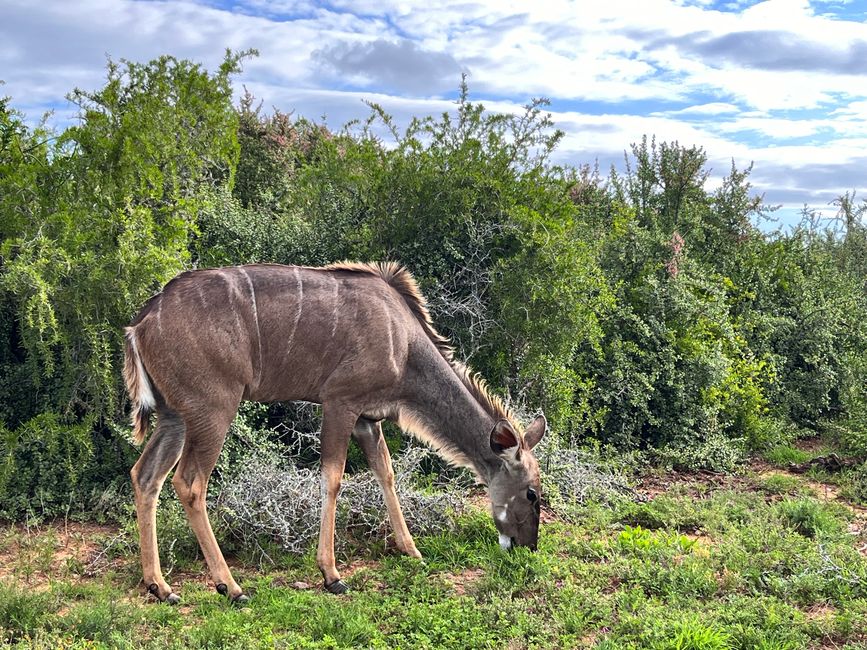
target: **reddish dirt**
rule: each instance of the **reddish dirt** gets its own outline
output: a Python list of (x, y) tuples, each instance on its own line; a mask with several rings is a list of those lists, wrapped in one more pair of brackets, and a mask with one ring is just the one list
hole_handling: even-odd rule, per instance
[(485, 490), (479, 489), (480, 490), (473, 489), (467, 496), (464, 502), (464, 507), (468, 509), (472, 509), (486, 511), (490, 511), (490, 503)]
[(484, 576), (484, 571), (480, 569), (467, 569), (459, 573), (452, 573), (446, 572), (441, 576), (451, 583), (456, 594), (460, 595), (464, 595), (473, 588), (471, 587)]
[(84, 579), (89, 577), (88, 568), (101, 551), (100, 539), (117, 534), (117, 527), (90, 523), (68, 522), (61, 521), (31, 527), (21, 524), (11, 524), (0, 529), (0, 579), (13, 581), (37, 589), (47, 588), (49, 582), (61, 575)]
[(794, 446), (798, 449), (805, 452), (818, 455), (822, 452), (827, 450), (827, 444), (819, 437), (814, 437), (810, 438), (802, 438), (794, 442)]
[(745, 476), (734, 474), (725, 474), (703, 471), (691, 473), (671, 471), (649, 473), (641, 477), (635, 489), (644, 499), (651, 500), (675, 488), (697, 498), (705, 496), (714, 490), (723, 489), (733, 489), (744, 486), (749, 483)]

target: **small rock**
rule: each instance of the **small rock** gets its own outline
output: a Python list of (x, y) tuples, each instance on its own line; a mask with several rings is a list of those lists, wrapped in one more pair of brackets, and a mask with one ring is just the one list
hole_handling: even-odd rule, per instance
[(291, 586), (295, 589), (302, 590), (310, 589), (311, 588), (309, 584), (305, 582), (301, 581), (297, 581), (291, 584)]

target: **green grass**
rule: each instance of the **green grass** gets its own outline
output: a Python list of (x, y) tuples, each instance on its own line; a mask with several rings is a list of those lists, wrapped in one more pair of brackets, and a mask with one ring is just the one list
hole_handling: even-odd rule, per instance
[[(867, 643), (867, 561), (856, 549), (866, 541), (847, 530), (853, 514), (845, 508), (815, 499), (788, 477), (767, 477), (756, 485), (714, 490), (677, 486), (648, 502), (589, 506), (577, 512), (572, 522), (552, 522), (543, 527), (539, 552), (501, 552), (488, 515), (474, 511), (462, 517), (456, 531), (416, 540), (426, 562), (383, 553), (380, 543), (356, 550), (341, 561), (358, 563), (349, 580), (354, 591), (338, 598), (322, 591), (312, 554), (285, 560), (263, 573), (246, 563), (234, 571), (253, 598), (248, 608), (237, 610), (193, 576), (169, 578), (184, 598), (181, 609), (149, 602), (136, 585), (139, 570), (136, 555), (126, 554), (93, 577), (83, 579), (73, 573), (49, 577), (47, 548), (56, 531), (46, 530), (27, 541), (29, 572), (22, 567), (0, 583), (0, 638), (12, 647), (27, 648), (378, 648), (581, 648), (675, 650), (791, 649), (829, 647), (854, 649)], [(178, 565), (200, 571), (193, 558), (178, 557)], [(290, 586), (299, 580), (314, 586), (304, 589)]]
[(798, 478), (794, 476), (783, 474), (771, 474), (771, 475), (763, 477), (758, 480), (758, 488), (763, 491), (771, 495), (801, 495), (810, 494), (810, 490), (804, 486), (803, 482)]
[(784, 468), (790, 464), (799, 464), (807, 462), (811, 460), (819, 454), (805, 451), (790, 445), (781, 445), (772, 448), (764, 453), (764, 458), (770, 463)]

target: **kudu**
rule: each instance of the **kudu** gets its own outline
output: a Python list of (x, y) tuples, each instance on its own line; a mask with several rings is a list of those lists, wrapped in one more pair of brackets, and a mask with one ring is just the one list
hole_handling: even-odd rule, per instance
[(179, 602), (161, 573), (155, 526), (157, 497), (169, 472), (177, 465), (172, 481), (200, 545), (218, 591), (236, 601), (247, 600), (231, 574), (213, 534), (206, 511), (207, 484), (241, 400), (298, 400), (321, 404), (321, 522), (317, 559), (327, 590), (339, 594), (347, 589), (335, 566), (334, 543), (336, 501), (344, 469), (350, 437), (356, 438), (381, 486), (398, 549), (412, 557), (421, 557), (404, 520), (394, 488), (394, 474), (379, 421), (387, 418), (430, 445), (449, 462), (470, 468), (487, 487), (501, 546), (537, 546), (540, 490), (538, 465), (531, 450), (543, 436), (547, 424), (541, 415), (523, 432), (505, 407), (466, 366), (454, 360), (448, 342), (434, 330), (424, 299), (410, 273), (395, 263), (365, 264), (345, 263), (319, 268), (263, 264), (184, 272), (169, 282), (161, 292), (150, 299), (126, 331), (124, 378), (133, 403), (134, 438), (139, 444), (147, 436), (150, 414), (156, 411), (157, 427), (131, 472), (139, 528), (144, 580), (151, 594), (163, 601)]

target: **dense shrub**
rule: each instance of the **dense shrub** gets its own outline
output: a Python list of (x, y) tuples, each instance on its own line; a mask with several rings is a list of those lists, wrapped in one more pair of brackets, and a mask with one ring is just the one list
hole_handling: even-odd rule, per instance
[(188, 247), (198, 212), (211, 189), (230, 182), (237, 159), (237, 115), (231, 104), (230, 75), (239, 70), (240, 56), (228, 54), (218, 73), (210, 74), (195, 64), (165, 56), (146, 64), (127, 62), (109, 64), (106, 85), (95, 93), (75, 89), (68, 98), (80, 108), (79, 123), (56, 135), (39, 128), (30, 133), (5, 102), (0, 103), (0, 160), (2, 191), (0, 222), (0, 417), (5, 424), (3, 457), (7, 469), (13, 457), (18, 481), (6, 480), (8, 493), (0, 497), (6, 515), (31, 510), (48, 515), (60, 514), (79, 488), (97, 489), (115, 479), (117, 466), (128, 467), (124, 443), (110, 426), (125, 419), (120, 377), (121, 331), (150, 294), (190, 262)]
[[(80, 110), (80, 122), (56, 134), (43, 125), (33, 127), (0, 99), (0, 497), (6, 517), (33, 511), (57, 515), (73, 493), (89, 495), (125, 478), (132, 451), (122, 434), (125, 404), (120, 382), (121, 330), (150, 295), (182, 268), (261, 261), (315, 265), (345, 259), (394, 259), (408, 266), (423, 287), (437, 326), (510, 404), (524, 410), (544, 408), (561, 448), (590, 441), (625, 450), (651, 450), (647, 456), (678, 467), (729, 470), (750, 450), (787, 444), (800, 431), (830, 429), (850, 453), (863, 456), (867, 447), (867, 206), (848, 193), (838, 199), (839, 217), (823, 227), (813, 213), (794, 232), (764, 232), (754, 223), (769, 212), (749, 186), (750, 171), (733, 168), (715, 192), (706, 191), (707, 159), (702, 149), (645, 139), (631, 147), (622, 173), (552, 163), (561, 135), (538, 99), (516, 114), (494, 113), (471, 101), (465, 82), (453, 112), (415, 119), (403, 131), (375, 104), (366, 118), (337, 131), (281, 111), (265, 114), (248, 93), (234, 109), (230, 79), (245, 56), (228, 53), (217, 73), (168, 56), (146, 63), (110, 63), (104, 88), (69, 94)], [(292, 406), (276, 405), (243, 416), (280, 450), (293, 441), (282, 427), (299, 413)]]

